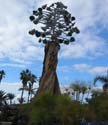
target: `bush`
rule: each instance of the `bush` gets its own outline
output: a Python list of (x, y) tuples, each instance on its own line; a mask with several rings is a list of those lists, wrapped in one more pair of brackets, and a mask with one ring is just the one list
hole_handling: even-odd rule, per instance
[(88, 106), (89, 104), (89, 108), (93, 113), (94, 111), (95, 118), (95, 122), (96, 120), (99, 121), (106, 121), (108, 118), (108, 93), (103, 93), (100, 95), (90, 99), (88, 103), (89, 103)]
[(30, 121), (30, 125), (38, 125), (36, 124), (41, 125), (46, 125), (51, 124), (53, 125), (55, 118), (54, 112), (55, 104), (55, 97), (47, 93), (46, 94), (42, 94), (42, 95), (37, 97), (32, 103), (31, 106)]
[(47, 93), (43, 94), (37, 97), (32, 103), (30, 107), (31, 110), (30, 115), (30, 120), (29, 125), (68, 125), (66, 124), (70, 125), (79, 124), (78, 118), (79, 120), (81, 116), (82, 118), (82, 111), (83, 109), (82, 104), (81, 104), (78, 102), (71, 101), (71, 99), (66, 95), (53, 96)]

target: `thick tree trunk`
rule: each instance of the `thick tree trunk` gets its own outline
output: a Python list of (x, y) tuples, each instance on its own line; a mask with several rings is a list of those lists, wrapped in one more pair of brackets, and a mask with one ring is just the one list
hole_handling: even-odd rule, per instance
[(51, 42), (47, 44), (46, 43), (45, 50), (44, 49), (45, 53), (43, 65), (43, 70), (41, 78), (39, 84), (39, 88), (37, 92), (37, 95), (42, 94), (40, 93), (48, 92), (54, 95), (56, 95), (60, 94), (60, 89), (58, 80), (56, 72), (56, 69), (58, 61), (58, 57), (59, 45), (55, 42)]

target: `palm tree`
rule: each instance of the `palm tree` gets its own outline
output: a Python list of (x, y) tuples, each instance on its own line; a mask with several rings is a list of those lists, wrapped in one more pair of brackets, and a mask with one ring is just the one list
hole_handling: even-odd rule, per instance
[(7, 101), (7, 96), (5, 92), (2, 90), (0, 90), (0, 105), (2, 105), (7, 104), (6, 99)]
[(102, 91), (101, 93), (100, 89), (98, 89), (90, 91), (92, 92), (92, 96), (91, 94), (92, 98), (94, 98), (101, 95)]
[(80, 81), (76, 81), (70, 85), (70, 87), (74, 92), (74, 99), (77, 101), (79, 101), (81, 90), (81, 88)]
[(86, 85), (82, 85), (81, 87), (81, 91), (82, 95), (81, 103), (83, 103), (84, 96), (88, 89)]
[(37, 81), (37, 77), (33, 74), (29, 74), (29, 79), (28, 88), (26, 89), (28, 92), (28, 103), (30, 100), (30, 94), (32, 99), (32, 94), (34, 94), (34, 91), (33, 86), (36, 81)]
[(35, 94), (33, 87), (31, 83), (29, 83), (28, 87), (24, 90), (28, 92), (28, 103), (32, 97), (32, 95), (30, 98), (30, 95)]
[(36, 77), (33, 73), (32, 75), (31, 73), (29, 86), (28, 99), (29, 99), (30, 94), (32, 99), (32, 94), (34, 94), (34, 90), (33, 87), (34, 83), (38, 81), (37, 76)]
[(24, 101), (25, 103), (25, 101), (24, 97), (20, 98), (17, 98), (18, 101), (21, 105)]
[(87, 85), (86, 85), (85, 81), (76, 81), (70, 85), (70, 88), (73, 90), (72, 95), (73, 95), (75, 100), (77, 101), (81, 101), (81, 103), (83, 103), (84, 97), (84, 96), (86, 93), (88, 89)]
[(7, 97), (10, 101), (10, 104), (12, 104), (12, 101), (15, 97), (15, 95), (11, 93), (9, 93), (8, 92)]
[(18, 90), (21, 90), (22, 91), (21, 98), (23, 98), (24, 90), (28, 91), (28, 103), (30, 100), (30, 94), (32, 99), (32, 94), (34, 94), (34, 91), (33, 86), (36, 81), (37, 81), (37, 77), (33, 74), (27, 69), (25, 70), (23, 70), (20, 75), (21, 75), (20, 78), (22, 81), (23, 87)]
[(108, 77), (104, 76), (99, 76), (95, 78), (94, 81), (94, 85), (96, 85), (96, 83), (98, 80), (102, 82), (103, 84), (103, 92), (107, 92), (108, 88)]
[(0, 70), (0, 84), (1, 82), (1, 81), (5, 75), (5, 74), (4, 70)]
[(24, 90), (27, 86), (27, 82), (29, 81), (31, 72), (27, 69), (25, 70), (23, 70), (20, 74), (20, 78), (22, 82), (23, 87), (22, 88), (21, 98), (23, 98)]
[(33, 85), (36, 81), (37, 83), (37, 77), (33, 74), (31, 74), (30, 77), (30, 81), (33, 87)]
[(91, 85), (89, 85), (87, 91), (87, 95), (86, 99), (87, 101), (89, 97), (91, 92)]

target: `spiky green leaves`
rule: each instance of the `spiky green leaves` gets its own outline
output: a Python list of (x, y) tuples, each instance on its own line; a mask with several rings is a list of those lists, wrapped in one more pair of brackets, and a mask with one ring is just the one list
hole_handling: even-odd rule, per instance
[(68, 36), (72, 36), (72, 32), (70, 30), (67, 35)]
[(42, 35), (41, 32), (40, 32), (36, 30), (35, 33), (36, 37), (40, 37)]
[(59, 44), (64, 44), (68, 45), (70, 42), (74, 42), (75, 40), (74, 36), (73, 38), (72, 36), (69, 40), (67, 39), (58, 39)]
[(70, 39), (70, 42), (74, 42), (75, 40), (74, 36), (73, 38), (72, 36)]
[(57, 2), (56, 4), (58, 9), (59, 8), (67, 9), (67, 5), (66, 7), (62, 2)]
[(51, 11), (51, 8), (49, 7), (46, 8), (48, 9), (46, 10)]
[[(36, 37), (42, 37), (43, 39), (40, 38), (40, 39), (38, 40), (39, 43), (43, 42), (45, 44), (47, 43), (47, 39), (45, 37), (46, 37), (46, 34), (38, 31), (34, 29), (33, 30), (29, 31), (29, 33), (30, 35), (35, 35)], [(44, 38), (45, 38), (45, 39)]]
[(73, 29), (73, 33), (74, 32), (78, 34), (80, 33), (80, 30), (76, 27), (74, 27)]
[(34, 21), (35, 17), (33, 16), (31, 16), (29, 17), (31, 21)]
[(41, 43), (42, 41), (41, 37), (38, 42)]
[(46, 27), (41, 27), (41, 29), (45, 32), (47, 30)]
[(69, 44), (69, 40), (65, 40), (64, 43), (64, 44), (68, 45)]
[(38, 42), (41, 43), (42, 41), (44, 45), (45, 44), (49, 42), (45, 39), (43, 40), (40, 38)]
[(62, 39), (60, 39), (58, 40), (60, 44), (64, 42), (64, 40)]
[(41, 12), (42, 12), (42, 8), (38, 8), (38, 11)]
[(35, 35), (35, 31), (37, 30), (34, 29), (30, 31), (29, 32), (30, 35)]
[(33, 22), (34, 24), (38, 24), (38, 20), (34, 20)]
[(30, 35), (36, 35), (34, 36), (38, 37), (42, 36), (41, 32), (38, 31), (34, 29), (30, 31), (29, 32)]
[(37, 16), (38, 12), (34, 10), (33, 13), (33, 15)]
[(43, 38), (47, 36), (46, 35), (45, 33), (42, 33), (42, 36)]
[(45, 39), (43, 41), (44, 45), (45, 44), (49, 41)]
[(46, 4), (42, 6), (42, 9), (46, 9), (47, 5), (48, 4)]
[(71, 20), (74, 21), (75, 19), (75, 17), (71, 17)]
[(36, 10), (33, 11), (33, 15), (31, 17), (30, 15), (30, 20), (36, 25), (40, 23), (45, 25), (41, 27), (41, 30), (43, 31), (38, 31), (33, 29), (33, 30), (29, 32), (31, 35), (35, 35), (37, 37), (41, 37), (41, 40), (38, 41), (41, 42), (46, 43), (52, 41), (56, 41), (57, 43), (57, 40), (59, 44), (63, 43), (65, 44), (69, 44), (71, 42), (75, 41), (74, 37), (72, 37), (73, 33), (80, 33), (79, 29), (75, 26), (75, 17), (70, 14), (66, 9), (67, 9), (67, 5), (66, 7), (62, 2), (57, 2), (55, 3), (54, 3), (49, 6), (47, 6), (47, 4), (44, 5)]

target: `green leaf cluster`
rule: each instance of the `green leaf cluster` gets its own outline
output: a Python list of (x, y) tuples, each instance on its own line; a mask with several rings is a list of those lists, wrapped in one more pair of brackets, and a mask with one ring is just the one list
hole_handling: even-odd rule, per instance
[(75, 17), (71, 15), (72, 14), (67, 11), (67, 6), (66, 6), (61, 2), (58, 2), (54, 3), (49, 6), (46, 4), (36, 10), (33, 10), (33, 14), (29, 17), (32, 22), (36, 25), (40, 24), (45, 25), (41, 27), (41, 30), (43, 31), (39, 31), (34, 29), (30, 31), (29, 32), (30, 35), (35, 35), (36, 37), (40, 37), (39, 42), (44, 42), (42, 43), (47, 44), (49, 42), (58, 42), (58, 44), (59, 44), (63, 43), (67, 45), (71, 42), (74, 42), (75, 40), (74, 36), (73, 38), (73, 33), (78, 33), (76, 34), (80, 33), (79, 29), (75, 26)]

